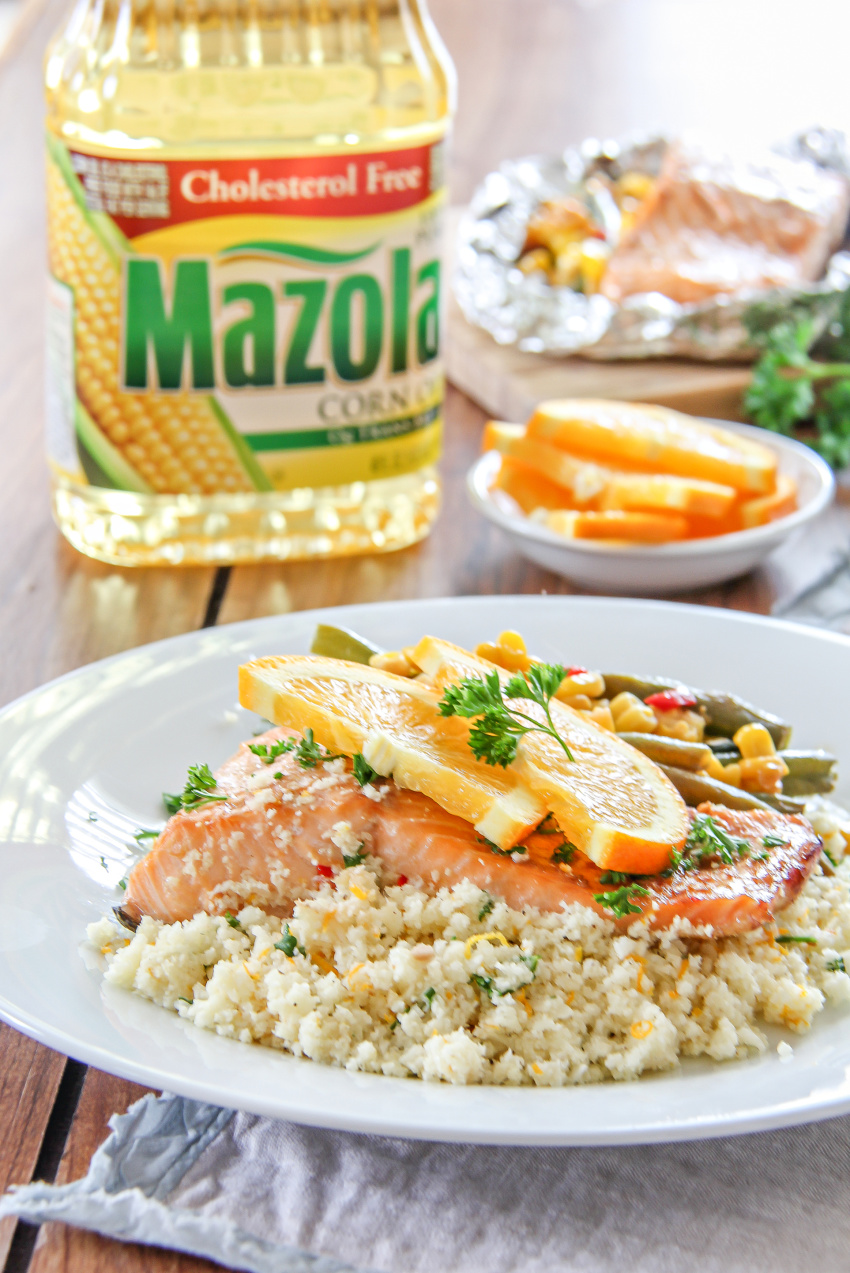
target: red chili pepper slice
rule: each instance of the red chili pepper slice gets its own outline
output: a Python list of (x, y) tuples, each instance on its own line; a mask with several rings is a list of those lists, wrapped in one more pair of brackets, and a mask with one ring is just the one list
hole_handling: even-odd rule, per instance
[(587, 673), (590, 670), (584, 666), (576, 665), (566, 668), (567, 676), (572, 677), (581, 674)]
[(326, 878), (333, 878), (333, 867), (326, 865), (317, 865), (316, 872), (319, 876)]
[(408, 883), (408, 877), (402, 874), (398, 878), (397, 882), (397, 886), (402, 886)]
[(697, 706), (697, 699), (688, 690), (667, 690), (649, 696), (644, 700), (646, 704), (658, 711), (665, 712), (680, 709), (689, 709)]

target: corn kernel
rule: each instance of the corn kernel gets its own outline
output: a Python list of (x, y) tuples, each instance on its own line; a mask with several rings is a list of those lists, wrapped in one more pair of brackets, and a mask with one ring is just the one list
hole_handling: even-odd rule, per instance
[(657, 713), (658, 726), (657, 731), (660, 735), (690, 742), (699, 742), (703, 740), (705, 724), (703, 717), (697, 712), (687, 709), (675, 709), (667, 711)]
[(404, 651), (392, 651), (371, 655), (369, 662), (370, 666), (408, 678), (415, 677), (419, 670), (410, 660)]
[(657, 720), (655, 712), (635, 695), (627, 691), (623, 691), (611, 701), (610, 708), (617, 732), (628, 732), (655, 733), (657, 726)]
[(525, 671), (531, 665), (531, 660), (527, 654), (498, 643), (481, 643), (476, 648), (476, 654), (480, 657), (485, 659), (510, 672)]
[(606, 702), (605, 704), (596, 704), (591, 707), (589, 715), (591, 720), (600, 727), (613, 733), (615, 728), (613, 717), (609, 706)]
[(782, 758), (774, 754), (769, 756), (761, 755), (742, 759), (740, 763), (741, 783), (747, 791), (775, 794), (781, 792), (782, 780), (788, 772), (788, 768)]
[(527, 647), (523, 637), (518, 632), (511, 630), (504, 630), (499, 635), (497, 639), (497, 644), (501, 646), (515, 651), (522, 654), (527, 654)]
[(775, 755), (775, 747), (771, 735), (763, 725), (756, 723), (751, 723), (743, 726), (737, 730), (733, 740), (744, 758), (748, 759), (760, 757), (767, 757)]
[(562, 682), (557, 692), (556, 697), (567, 700), (577, 694), (582, 694), (592, 698), (600, 698), (605, 692), (605, 682), (600, 672), (588, 671), (575, 672), (566, 676)]

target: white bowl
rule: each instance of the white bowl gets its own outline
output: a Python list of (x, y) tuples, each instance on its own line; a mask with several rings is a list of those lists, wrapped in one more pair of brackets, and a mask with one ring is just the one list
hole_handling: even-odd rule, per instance
[(744, 574), (822, 512), (834, 498), (835, 480), (829, 467), (812, 449), (787, 438), (748, 425), (710, 420), (772, 449), (778, 458), (780, 472), (790, 475), (797, 483), (799, 507), (795, 512), (766, 525), (715, 537), (656, 545), (627, 546), (596, 541), (569, 540), (515, 511), (514, 501), (502, 493), (491, 489), (500, 458), (496, 451), (484, 453), (467, 473), (467, 491), (475, 509), (510, 535), (520, 552), (533, 561), (589, 589), (601, 592), (653, 594), (707, 586)]

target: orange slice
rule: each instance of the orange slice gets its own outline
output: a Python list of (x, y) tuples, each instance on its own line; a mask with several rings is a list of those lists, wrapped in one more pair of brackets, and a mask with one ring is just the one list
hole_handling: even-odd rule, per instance
[(437, 706), (442, 693), (429, 684), (360, 664), (317, 656), (279, 656), (260, 659), (239, 667), (240, 704), (281, 726), (313, 730), (316, 740), (332, 752), (360, 753), (379, 774), (392, 777), (399, 786), (425, 793), (444, 809), (473, 823), (482, 836), (503, 848), (511, 848), (550, 811), (540, 796), (529, 790), (516, 769), (493, 768), (476, 759), (468, 745), (469, 723), (461, 719), (441, 717)]
[[(535, 731), (522, 737), (513, 768), (554, 814), (568, 839), (604, 869), (641, 874), (655, 874), (668, 866), (672, 849), (682, 847), (690, 826), (683, 800), (659, 767), (621, 739), (555, 699), (549, 706), (557, 730), (567, 743), (575, 760), (569, 761), (557, 741)], [(414, 648), (414, 658), (439, 688), (468, 676), (491, 674), (495, 664), (438, 638), (426, 637)], [(524, 699), (516, 706), (542, 720), (542, 711)], [(505, 682), (509, 675), (499, 670), (501, 679)]]
[(554, 510), (545, 515), (545, 525), (558, 534), (575, 539), (595, 539), (635, 541), (655, 543), (684, 539), (688, 536), (689, 524), (686, 518), (678, 514), (661, 512), (589, 511)]
[(547, 510), (564, 508), (569, 500), (569, 495), (563, 488), (508, 456), (502, 456), (500, 467), (493, 484), (493, 489), (501, 490), (512, 498), (526, 516), (540, 507)]
[(718, 426), (709, 425), (667, 408), (609, 401), (585, 400), (553, 400), (539, 405), (528, 424), (528, 436), (594, 460), (713, 481), (750, 494), (768, 494), (775, 488), (777, 460), (770, 450)]
[(785, 474), (780, 474), (777, 479), (776, 489), (772, 494), (743, 501), (740, 506), (741, 523), (745, 529), (763, 525), (793, 512), (797, 507), (797, 489), (793, 479)]
[(537, 474), (551, 487), (553, 483), (565, 488), (560, 504), (538, 502), (539, 507), (564, 507), (567, 498), (580, 505), (594, 499), (603, 510), (663, 510), (680, 512), (684, 514), (719, 518), (727, 515), (737, 495), (734, 487), (694, 477), (683, 477), (671, 474), (649, 474), (618, 471), (583, 460), (554, 445), (526, 435), (522, 427), (491, 421), (484, 429), (483, 450), (498, 450), (506, 458)]
[(523, 432), (515, 433), (511, 427), (489, 422), (484, 435), (486, 449), (496, 449), (541, 475), (551, 483), (555, 483), (564, 488), (565, 495), (580, 503), (586, 503), (603, 492), (611, 475), (609, 471), (597, 465), (575, 457), (554, 445), (528, 436)]
[(738, 494), (732, 486), (693, 478), (686, 478), (664, 474), (619, 474), (613, 473), (606, 485), (601, 502), (602, 510), (647, 511), (651, 510), (676, 512), (686, 515), (720, 519), (727, 516)]

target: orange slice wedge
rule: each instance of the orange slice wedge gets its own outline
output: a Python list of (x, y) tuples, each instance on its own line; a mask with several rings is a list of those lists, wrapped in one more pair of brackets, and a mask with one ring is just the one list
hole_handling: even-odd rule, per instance
[[(574, 758), (571, 762), (555, 740), (537, 731), (523, 736), (512, 768), (555, 815), (566, 837), (603, 869), (650, 875), (666, 869), (673, 849), (682, 847), (690, 826), (684, 802), (670, 781), (654, 763), (616, 736), (555, 699), (549, 706), (557, 730), (567, 743)], [(414, 649), (413, 657), (439, 688), (468, 676), (481, 676), (493, 671), (495, 664), (438, 638), (426, 637)], [(525, 699), (516, 705), (543, 720), (543, 713)], [(509, 676), (500, 669), (500, 678), (505, 682)]]
[(484, 429), (483, 450), (498, 450), (509, 464), (526, 467), (530, 475), (535, 473), (550, 489), (554, 483), (565, 489), (559, 504), (539, 500), (538, 507), (561, 507), (585, 504), (592, 500), (603, 510), (652, 510), (673, 511), (690, 515), (720, 518), (729, 513), (737, 493), (731, 485), (669, 474), (622, 472), (593, 463), (570, 454), (560, 447), (527, 435), (521, 427), (491, 420)]
[(527, 435), (592, 460), (697, 478), (730, 486), (739, 491), (752, 494), (769, 494), (776, 485), (777, 459), (769, 449), (721, 427), (705, 424), (667, 408), (609, 401), (585, 400), (554, 400), (540, 404), (529, 421)]
[(472, 823), (483, 837), (507, 850), (543, 819), (549, 811), (543, 799), (527, 787), (518, 771), (491, 767), (476, 759), (468, 745), (469, 724), (465, 720), (441, 717), (437, 706), (442, 693), (429, 684), (360, 664), (317, 656), (279, 656), (260, 659), (239, 667), (240, 704), (279, 725), (302, 730), (311, 728), (317, 741), (332, 752), (360, 753), (380, 775), (391, 776), (399, 786), (424, 793), (446, 810)]
[(493, 489), (502, 491), (511, 497), (526, 516), (540, 507), (547, 510), (565, 508), (569, 501), (569, 495), (563, 488), (508, 456), (502, 456), (500, 466), (493, 485)]
[(652, 543), (659, 543), (687, 538), (689, 530), (688, 520), (679, 514), (662, 512), (614, 511), (579, 511), (555, 510), (545, 514), (545, 525), (554, 532), (568, 538), (585, 539), (619, 540)]
[(791, 477), (785, 474), (779, 474), (776, 489), (771, 494), (743, 501), (740, 506), (741, 525), (746, 529), (766, 524), (791, 513), (797, 508), (797, 492), (796, 485)]

